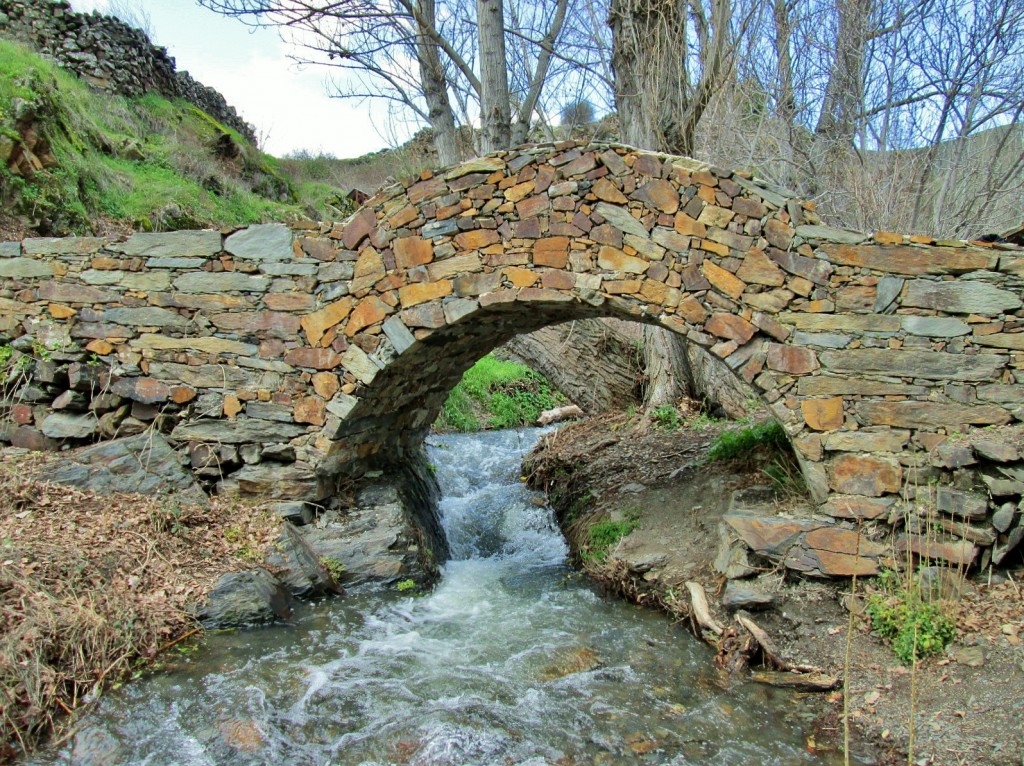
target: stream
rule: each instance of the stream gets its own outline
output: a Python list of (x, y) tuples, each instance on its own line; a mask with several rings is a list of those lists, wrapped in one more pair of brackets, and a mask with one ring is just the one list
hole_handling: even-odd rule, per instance
[(808, 712), (787, 692), (746, 683), (723, 691), (717, 684), (710, 649), (664, 617), (600, 594), (566, 565), (567, 549), (549, 508), (519, 481), (520, 459), (541, 434), (535, 429), (430, 437), (429, 453), (444, 494), (441, 509), (452, 552), (439, 585), (423, 596), (373, 588), (300, 608), (290, 625), (208, 635), (201, 650), (176, 661), (171, 671), (155, 673), (108, 694), (79, 724), (78, 734), (58, 752), (42, 753), (31, 764), (121, 765), (285, 764), (300, 766), (406, 764), (428, 766), (626, 764), (839, 764), (842, 756), (807, 752)]

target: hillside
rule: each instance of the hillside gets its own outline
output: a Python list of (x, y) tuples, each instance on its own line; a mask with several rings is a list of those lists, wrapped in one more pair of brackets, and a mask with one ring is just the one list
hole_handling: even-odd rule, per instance
[(336, 184), (312, 178), (301, 161), (282, 162), (262, 153), (238, 132), (221, 124), (199, 108), (183, 100), (166, 98), (152, 92), (132, 98), (99, 91), (17, 43), (0, 41), (0, 239), (15, 239), (27, 235), (105, 234), (128, 230), (160, 230), (239, 225), (274, 220), (283, 221), (302, 216), (330, 219), (347, 213), (349, 206)]

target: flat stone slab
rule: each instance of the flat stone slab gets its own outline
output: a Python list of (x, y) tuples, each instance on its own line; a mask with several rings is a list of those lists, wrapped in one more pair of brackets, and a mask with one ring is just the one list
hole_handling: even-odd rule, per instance
[(148, 432), (114, 440), (61, 454), (64, 462), (48, 475), (48, 481), (74, 486), (100, 493), (137, 493), (149, 495), (171, 493), (191, 503), (206, 504), (206, 497), (195, 482), (191, 474), (183, 468), (176, 453), (159, 433)]

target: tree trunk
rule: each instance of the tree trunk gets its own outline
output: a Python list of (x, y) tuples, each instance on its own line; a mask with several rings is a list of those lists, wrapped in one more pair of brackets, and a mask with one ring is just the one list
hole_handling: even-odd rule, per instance
[(481, 80), (481, 108), (482, 150), (486, 153), (509, 148), (511, 144), (511, 113), (506, 60), (503, 0), (477, 0), (477, 7)]
[[(436, 42), (431, 37), (426, 30), (422, 29), (415, 45), (424, 98), (428, 108), (428, 119), (434, 132), (434, 141), (441, 165), (445, 167), (459, 163), (462, 158), (459, 146), (456, 124), (447, 89), (447, 82)], [(435, 11), (435, 0), (420, 0), (419, 6), (422, 14), (422, 24), (429, 27), (436, 24)]]

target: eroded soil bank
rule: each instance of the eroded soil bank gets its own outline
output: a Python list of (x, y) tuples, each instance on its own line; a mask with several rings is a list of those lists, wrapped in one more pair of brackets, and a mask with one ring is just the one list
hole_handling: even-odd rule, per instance
[[(592, 577), (634, 602), (661, 608), (681, 619), (691, 620), (686, 581), (700, 582), (707, 591), (713, 616), (722, 624), (732, 623), (731, 610), (722, 602), (747, 589), (769, 603), (744, 605), (787, 661), (816, 667), (849, 684), (849, 720), (854, 733), (851, 751), (865, 762), (932, 764), (1020, 764), (1024, 755), (1024, 647), (1024, 570), (1020, 567), (970, 574), (952, 607), (958, 633), (944, 654), (919, 662), (915, 671), (900, 664), (890, 647), (876, 635), (863, 611), (863, 595), (875, 586), (871, 580), (859, 583), (856, 597), (850, 601), (851, 582), (803, 578), (760, 561), (749, 578), (729, 582), (713, 566), (719, 547), (718, 525), (737, 492), (749, 494), (766, 482), (763, 461), (752, 455), (744, 464), (706, 463), (707, 451), (725, 424), (703, 422), (703, 427), (666, 430), (647, 417), (615, 414), (573, 424), (552, 435), (528, 458), (525, 472), (533, 485), (547, 490), (576, 559)], [(841, 690), (807, 696), (807, 703), (820, 709), (821, 728), (809, 747), (842, 747), (844, 698)], [(595, 556), (593, 529), (606, 530), (617, 523), (629, 533)], [(799, 516), (811, 511), (799, 498), (778, 498), (777, 510)], [(853, 631), (847, 643), (850, 613), (844, 605), (854, 604)]]

